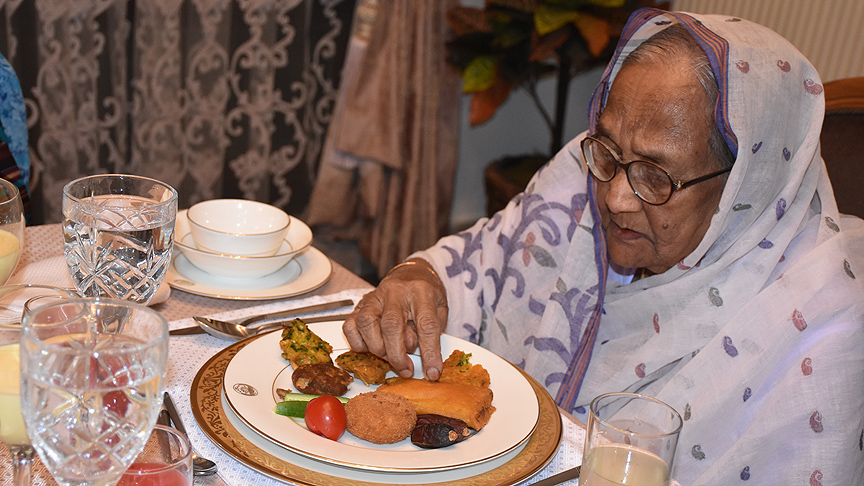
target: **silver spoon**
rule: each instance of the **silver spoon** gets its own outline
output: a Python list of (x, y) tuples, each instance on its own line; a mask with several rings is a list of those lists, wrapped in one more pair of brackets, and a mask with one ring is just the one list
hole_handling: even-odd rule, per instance
[[(199, 317), (193, 317), (193, 319), (203, 330), (217, 338), (234, 341), (246, 338), (257, 334), (264, 331), (280, 328), (284, 326), (286, 322), (276, 322), (254, 327), (249, 327), (239, 324), (207, 318)], [(301, 318), (306, 323), (337, 321), (346, 319), (351, 314), (341, 314), (343, 315), (319, 316)]]
[[(214, 461), (198, 456), (193, 449), (192, 453), (193, 471), (193, 475), (198, 476), (209, 476), (215, 474), (218, 468)], [(174, 426), (180, 433), (188, 439), (188, 435), (171, 398), (168, 392), (164, 392), (163, 403)]]

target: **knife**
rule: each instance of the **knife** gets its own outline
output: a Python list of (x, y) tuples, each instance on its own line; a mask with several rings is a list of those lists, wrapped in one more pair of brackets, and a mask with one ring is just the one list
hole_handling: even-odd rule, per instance
[[(275, 319), (282, 319), (308, 313), (320, 312), (354, 305), (354, 302), (350, 300), (337, 301), (320, 304), (316, 304), (258, 316), (226, 320), (227, 322), (238, 323), (243, 323), (243, 325)], [(199, 326), (190, 326), (169, 331), (169, 336), (203, 334), (206, 332)], [(311, 318), (305, 318), (305, 322), (321, 322), (320, 320), (310, 321)]]
[(531, 486), (554, 486), (580, 477), (581, 465), (580, 465), (549, 477), (545, 479), (532, 484)]

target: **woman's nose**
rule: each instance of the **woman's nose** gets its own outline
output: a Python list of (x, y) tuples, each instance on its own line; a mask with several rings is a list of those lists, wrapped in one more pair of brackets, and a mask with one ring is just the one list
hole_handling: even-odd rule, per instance
[(606, 203), (609, 210), (615, 213), (637, 212), (641, 209), (641, 201), (630, 185), (624, 167), (619, 166), (618, 169), (612, 179), (606, 183), (610, 185), (609, 189), (606, 195)]

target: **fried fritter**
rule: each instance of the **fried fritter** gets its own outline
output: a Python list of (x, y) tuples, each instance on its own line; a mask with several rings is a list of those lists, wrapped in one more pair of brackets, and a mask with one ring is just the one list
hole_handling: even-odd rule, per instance
[(346, 428), (350, 433), (361, 439), (378, 444), (388, 444), (398, 442), (409, 436), (414, 429), (417, 418), (414, 406), (405, 397), (384, 392), (374, 391), (360, 394), (350, 399), (345, 407), (347, 419)]
[(469, 360), (471, 353), (467, 354), (459, 350), (454, 350), (448, 358), (444, 361), (442, 372), (438, 381), (449, 383), (458, 383), (488, 388), (491, 382), (490, 376), (487, 370), (478, 364), (472, 366)]
[(295, 319), (285, 327), (281, 335), (280, 346), (282, 350), (282, 357), (290, 361), (292, 366), (295, 370), (303, 365), (321, 363), (333, 363), (330, 354), (332, 350), (332, 346), (311, 331), (302, 319)]
[(330, 363), (316, 363), (297, 367), (292, 374), (292, 381), (294, 385), (301, 393), (317, 395), (325, 395), (340, 396), (346, 393), (350, 384), (354, 381), (350, 374)]
[(348, 351), (338, 356), (335, 361), (338, 366), (347, 371), (352, 373), (354, 377), (363, 381), (367, 386), (371, 384), (378, 385), (384, 383), (386, 373), (392, 369), (389, 363), (371, 353)]

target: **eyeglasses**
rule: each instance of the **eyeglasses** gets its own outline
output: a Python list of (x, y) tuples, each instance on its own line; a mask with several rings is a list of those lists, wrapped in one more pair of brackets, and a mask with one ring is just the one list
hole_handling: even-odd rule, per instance
[(601, 182), (609, 182), (616, 176), (619, 167), (623, 166), (626, 172), (628, 181), (635, 194), (642, 200), (651, 205), (661, 205), (668, 202), (674, 192), (695, 184), (706, 181), (731, 171), (731, 168), (712, 173), (686, 182), (680, 181), (675, 181), (668, 171), (651, 162), (637, 160), (624, 164), (619, 155), (601, 141), (589, 136), (584, 139), (581, 144), (583, 155), (593, 177)]

